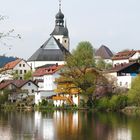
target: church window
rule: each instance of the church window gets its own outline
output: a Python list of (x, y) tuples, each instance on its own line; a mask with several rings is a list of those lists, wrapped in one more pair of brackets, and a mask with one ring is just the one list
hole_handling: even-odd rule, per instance
[(65, 44), (67, 41), (68, 40), (65, 40)]

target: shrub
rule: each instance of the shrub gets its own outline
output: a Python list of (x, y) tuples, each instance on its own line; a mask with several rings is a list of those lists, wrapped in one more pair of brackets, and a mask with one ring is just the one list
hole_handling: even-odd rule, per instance
[(109, 98), (105, 97), (104, 97), (100, 99), (97, 104), (97, 109), (102, 110), (107, 110), (109, 106)]

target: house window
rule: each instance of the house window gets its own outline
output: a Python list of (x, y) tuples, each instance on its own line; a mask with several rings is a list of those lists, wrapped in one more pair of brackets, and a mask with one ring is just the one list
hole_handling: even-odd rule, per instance
[(23, 67), (25, 67), (25, 64), (23, 64)]
[(28, 86), (32, 85), (30, 84), (32, 83), (28, 83)]
[(32, 93), (34, 93), (34, 89), (32, 89)]
[(21, 64), (19, 64), (19, 67), (21, 67)]
[(24, 74), (25, 73), (28, 71), (24, 70)]
[(22, 74), (22, 70), (20, 70), (20, 74)]
[(122, 82), (120, 82), (120, 86), (122, 86)]
[(18, 78), (21, 80), (22, 80), (22, 77)]
[(57, 40), (60, 42), (60, 39)]

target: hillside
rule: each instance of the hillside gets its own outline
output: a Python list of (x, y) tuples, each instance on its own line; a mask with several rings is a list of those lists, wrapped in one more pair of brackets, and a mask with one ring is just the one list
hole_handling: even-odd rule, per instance
[(2, 67), (7, 63), (17, 59), (16, 57), (11, 57), (13, 56), (9, 57), (5, 56), (0, 56), (0, 69)]

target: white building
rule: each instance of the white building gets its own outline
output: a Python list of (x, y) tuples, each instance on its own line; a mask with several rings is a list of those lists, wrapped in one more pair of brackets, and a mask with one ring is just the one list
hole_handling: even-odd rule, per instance
[(35, 71), (33, 75), (33, 79), (37, 81), (38, 81), (38, 87), (39, 85), (38, 91), (35, 96), (35, 103), (37, 104), (43, 100), (41, 99), (45, 99), (54, 96), (52, 95), (56, 95), (56, 92), (55, 94), (54, 89), (56, 89), (55, 79), (59, 77), (60, 76), (59, 74), (59, 70), (64, 66), (62, 65), (54, 65), (52, 66), (40, 68)]
[(60, 77), (60, 70), (65, 66), (61, 65), (52, 65), (54, 66), (45, 67), (37, 69), (33, 75), (33, 79), (37, 81), (38, 83), (38, 87), (39, 85), (38, 91), (35, 95), (35, 103), (37, 104), (43, 100), (41, 99), (51, 99), (53, 100), (53, 104), (56, 106), (62, 106), (64, 104), (78, 105), (79, 101), (79, 97), (78, 94), (59, 94), (55, 92), (55, 89), (57, 89), (57, 84), (55, 83), (55, 79)]
[(117, 65), (107, 72), (107, 77), (110, 81), (110, 79), (114, 80), (114, 82), (116, 82), (116, 85), (114, 86), (119, 87), (123, 87), (128, 89), (131, 88), (131, 84), (134, 77), (135, 78), (140, 72), (140, 64), (138, 63), (133, 62), (129, 63)]
[(115, 55), (114, 56), (112, 59), (113, 63), (113, 66), (125, 63), (133, 62), (137, 62), (140, 58), (140, 50), (135, 50), (137, 51), (134, 50), (129, 51), (119, 52)]
[(0, 90), (2, 94), (3, 90), (7, 89), (11, 91), (9, 98), (9, 100), (14, 101), (12, 100), (17, 100), (22, 98), (26, 98), (28, 96), (35, 96), (35, 92), (39, 91), (38, 90), (38, 85), (37, 85), (31, 80), (5, 80), (7, 81), (2, 81), (0, 84)]
[(14, 76), (16, 73), (19, 77), (19, 79), (23, 79), (24, 78), (24, 74), (26, 74), (29, 70), (30, 72), (31, 68), (27, 62), (25, 60), (21, 59), (15, 59), (17, 60), (7, 63), (1, 70), (1, 77), (3, 81), (4, 79), (3, 80), (4, 75), (3, 77), (4, 74), (6, 79), (5, 80), (9, 77), (10, 79), (12, 78), (8, 75), (10, 75)]
[(28, 63), (32, 68), (32, 70), (34, 70), (39, 67), (48, 64), (54, 64), (63, 65), (65, 63), (64, 58), (65, 60), (65, 56), (69, 54), (69, 35), (67, 27), (65, 22), (65, 27), (64, 24), (64, 16), (62, 12), (61, 11), (61, 7), (59, 7), (59, 12), (56, 14), (55, 18), (55, 27), (53, 31), (50, 35), (51, 35), (49, 39), (28, 59)]

